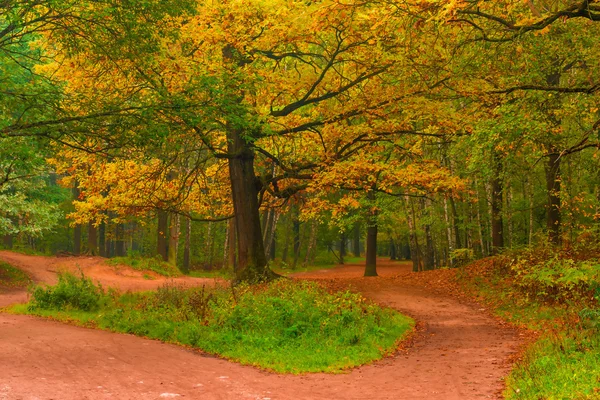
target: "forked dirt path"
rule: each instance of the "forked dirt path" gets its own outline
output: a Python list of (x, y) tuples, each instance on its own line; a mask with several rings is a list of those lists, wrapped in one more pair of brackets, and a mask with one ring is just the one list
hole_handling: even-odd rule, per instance
[[(317, 374), (294, 376), (273, 374), (204, 355), (179, 347), (132, 336), (76, 327), (37, 318), (0, 313), (0, 399), (161, 399), (168, 398), (213, 399), (432, 399), (452, 400), (500, 398), (502, 379), (509, 371), (508, 360), (520, 343), (518, 332), (502, 326), (477, 305), (468, 304), (402, 279), (410, 269), (407, 264), (380, 260), (380, 278), (362, 278), (363, 266), (349, 265), (329, 270), (296, 275), (300, 278), (321, 279), (335, 279), (337, 285), (351, 284), (371, 299), (409, 314), (422, 324), (411, 348), (383, 360), (339, 375)], [(99, 265), (97, 261), (79, 257), (76, 261), (86, 274), (126, 290), (144, 290), (164, 284), (164, 280), (145, 281), (142, 277), (129, 276), (130, 272), (111, 273)], [(53, 281), (58, 262), (69, 270), (76, 260), (25, 256), (9, 252), (0, 252), (0, 259), (21, 267), (39, 281)], [(0, 305), (26, 298), (25, 295), (0, 293)], [(209, 284), (215, 280), (195, 280), (187, 278), (179, 281), (183, 284)]]

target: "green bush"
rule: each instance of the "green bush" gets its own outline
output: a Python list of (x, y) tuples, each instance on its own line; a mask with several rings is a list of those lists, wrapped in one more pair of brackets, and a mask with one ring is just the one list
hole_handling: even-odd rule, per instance
[(90, 279), (83, 276), (77, 277), (69, 273), (60, 273), (58, 276), (58, 282), (56, 286), (44, 287), (38, 286), (33, 289), (30, 304), (30, 310), (41, 309), (63, 311), (71, 309), (85, 311), (95, 311), (99, 309), (103, 300), (106, 296), (101, 286), (96, 286)]

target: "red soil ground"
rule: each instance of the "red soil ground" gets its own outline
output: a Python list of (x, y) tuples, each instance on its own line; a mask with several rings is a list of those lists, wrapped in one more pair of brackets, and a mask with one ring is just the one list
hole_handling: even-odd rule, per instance
[[(411, 279), (410, 265), (381, 259), (378, 269), (381, 276), (376, 278), (362, 278), (363, 265), (351, 265), (296, 275), (301, 279), (326, 279), (341, 287), (350, 285), (378, 303), (395, 308), (417, 320), (420, 328), (409, 348), (381, 361), (339, 375), (315, 374), (296, 376), (275, 374), (208, 356), (176, 346), (131, 336), (77, 327), (37, 318), (0, 313), (0, 399), (162, 399), (166, 398), (217, 399), (431, 399), (453, 400), (501, 398), (502, 379), (510, 371), (510, 357), (514, 355), (522, 341), (518, 332), (499, 323), (480, 306), (460, 300), (431, 287), (437, 276), (432, 274), (427, 287), (417, 279)], [(145, 280), (141, 273), (127, 268), (114, 269), (95, 257), (63, 258), (28, 256), (0, 250), (0, 259), (25, 270), (35, 281), (53, 283), (59, 270), (81, 271), (106, 286), (118, 287), (122, 290), (148, 290), (164, 284), (168, 279)], [(0, 306), (26, 300), (27, 296), (23, 291), (4, 292), (0, 290)], [(175, 283), (187, 285), (216, 284), (214, 279), (178, 278)]]

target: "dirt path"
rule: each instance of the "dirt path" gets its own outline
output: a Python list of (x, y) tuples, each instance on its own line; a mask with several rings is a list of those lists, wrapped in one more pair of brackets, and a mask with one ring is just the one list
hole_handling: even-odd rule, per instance
[[(502, 385), (501, 379), (509, 371), (506, 361), (519, 344), (519, 333), (501, 326), (477, 306), (459, 302), (455, 299), (394, 277), (407, 273), (407, 264), (387, 262), (379, 268), (381, 278), (361, 278), (363, 266), (351, 266), (299, 275), (304, 278), (341, 280), (341, 284), (350, 283), (375, 301), (397, 308), (419, 320), (423, 327), (411, 348), (385, 360), (338, 375), (315, 374), (300, 376), (277, 375), (206, 356), (175, 346), (130, 336), (75, 327), (30, 317), (0, 314), (0, 399), (152, 399), (175, 398), (208, 399), (433, 399), (452, 400), (498, 398)], [(38, 279), (50, 278), (53, 263), (57, 259), (22, 256), (0, 251), (0, 259), (15, 263)], [(105, 275), (107, 282), (120, 282), (121, 288), (138, 289), (136, 278)], [(94, 263), (90, 261), (87, 272), (95, 273)], [(0, 304), (9, 300), (0, 293)], [(187, 285), (202, 283), (183, 279)], [(146, 281), (142, 286), (151, 284), (158, 285), (157, 281)]]

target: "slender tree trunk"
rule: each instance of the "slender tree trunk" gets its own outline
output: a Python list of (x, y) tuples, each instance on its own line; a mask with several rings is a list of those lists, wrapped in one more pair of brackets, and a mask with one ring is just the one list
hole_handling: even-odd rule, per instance
[(191, 246), (192, 226), (192, 222), (189, 217), (185, 219), (185, 240), (183, 256), (183, 262), (181, 270), (184, 274), (188, 274), (190, 270), (191, 264)]
[(285, 218), (284, 229), (285, 236), (284, 239), (284, 245), (282, 253), (282, 262), (285, 263), (287, 262), (289, 249), (290, 235), (290, 229), (289, 218), (287, 217)]
[(268, 236), (266, 236), (265, 249), (266, 254), (268, 259), (272, 259), (275, 252), (274, 244), (277, 224), (280, 216), (275, 210), (271, 210), (271, 215), (268, 222)]
[(99, 255), (98, 254), (98, 250), (97, 229), (92, 222), (88, 222), (88, 253), (93, 256)]
[(560, 193), (561, 189), (560, 174), (560, 154), (553, 152), (548, 157), (548, 162), (546, 168), (546, 186), (548, 195), (547, 218), (546, 222), (547, 226), (549, 241), (554, 244), (560, 244), (561, 212), (561, 204)]
[[(425, 270), (434, 270), (434, 249), (430, 223), (426, 223), (424, 227), (425, 235), (425, 253), (423, 258)], [(421, 203), (421, 207), (422, 213), (428, 217), (429, 211), (431, 207), (428, 200), (422, 199), (420, 203)], [(426, 219), (429, 220), (429, 218)]]
[(157, 214), (158, 215), (157, 236), (157, 254), (161, 257), (163, 261), (168, 261), (167, 243), (168, 221), (168, 213), (160, 209)]
[(236, 128), (228, 127), (227, 132), (229, 160), (229, 170), (237, 232), (238, 262), (238, 268), (236, 272), (236, 280), (241, 281), (257, 282), (273, 279), (276, 275), (268, 268), (264, 248), (263, 239), (260, 222), (260, 217), (258, 200), (259, 186), (254, 170), (254, 154), (249, 144), (242, 137), (242, 133)]
[[(455, 248), (455, 245), (452, 234), (452, 227), (449, 220), (448, 205), (448, 201), (447, 197), (444, 197), (444, 217), (446, 225), (446, 234), (448, 245), (448, 252), (450, 255)], [(451, 267), (453, 263), (451, 257), (450, 260), (450, 265)]]
[[(367, 232), (366, 265), (364, 275), (365, 277), (378, 276), (376, 268), (377, 248), (377, 238), (378, 230), (377, 221), (378, 213), (373, 204), (372, 211), (369, 216)], [(370, 190), (367, 194), (368, 199), (373, 203), (375, 200), (375, 194), (374, 190)]]
[(169, 236), (168, 254), (167, 255), (168, 263), (174, 266), (177, 266), (178, 246), (179, 242), (180, 228), (180, 218), (178, 214), (172, 213), (170, 217)]
[(390, 237), (390, 260), (394, 261), (397, 260), (397, 254), (396, 247), (394, 239)]
[(492, 252), (495, 254), (504, 247), (504, 239), (503, 218), (502, 214), (503, 196), (502, 169), (502, 164), (498, 155), (494, 155), (493, 159), (494, 161), (494, 170), (491, 182), (491, 203), (492, 235)]
[(454, 232), (454, 236), (455, 248), (463, 248), (460, 234), (460, 226), (459, 228), (460, 223), (457, 210), (456, 203), (453, 197), (449, 197), (450, 208), (452, 216), (452, 223)]
[(514, 225), (512, 209), (513, 205), (513, 192), (512, 185), (508, 182), (507, 194), (506, 199), (507, 218), (508, 232), (508, 247), (511, 248), (513, 247), (513, 237)]

